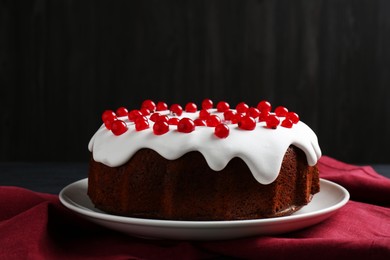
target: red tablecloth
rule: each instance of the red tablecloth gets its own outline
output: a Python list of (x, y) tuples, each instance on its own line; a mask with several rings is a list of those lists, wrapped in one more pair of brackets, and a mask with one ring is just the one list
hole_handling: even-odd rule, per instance
[(370, 167), (363, 167), (346, 164), (323, 155), (319, 163), (321, 177), (338, 183), (348, 189), (352, 199), (342, 208), (328, 219), (312, 227), (282, 235), (257, 237), (223, 241), (171, 241), (149, 240), (131, 237), (93, 224), (77, 216), (61, 205), (56, 195), (39, 193), (16, 187), (0, 187), (0, 259), (192, 259), (236, 258), (253, 259), (324, 259), (390, 259), (390, 180), (378, 174)]

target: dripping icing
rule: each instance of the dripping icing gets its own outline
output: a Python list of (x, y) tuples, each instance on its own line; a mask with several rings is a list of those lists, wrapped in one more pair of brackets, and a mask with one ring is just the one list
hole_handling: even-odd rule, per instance
[[(179, 133), (174, 126), (170, 126), (170, 131), (163, 135), (154, 135), (152, 129), (153, 121), (150, 128), (142, 131), (136, 131), (134, 124), (124, 117), (120, 119), (125, 121), (129, 127), (128, 131), (119, 136), (115, 136), (102, 125), (90, 140), (88, 147), (93, 154), (94, 160), (111, 167), (115, 167), (125, 164), (140, 148), (148, 148), (155, 151), (168, 160), (174, 160), (191, 151), (199, 151), (204, 157), (210, 168), (216, 171), (221, 171), (233, 157), (240, 157), (248, 166), (254, 177), (259, 183), (268, 184), (274, 181), (277, 177), (286, 151), (290, 145), (294, 145), (303, 150), (310, 166), (315, 165), (320, 157), (321, 153), (316, 134), (304, 123), (300, 121), (291, 128), (278, 127), (277, 129), (267, 129), (264, 122), (258, 122), (254, 131), (241, 130), (236, 124), (229, 124), (230, 131), (229, 136), (223, 140), (213, 136), (214, 127), (196, 127), (196, 130), (190, 133)], [(198, 113), (183, 113), (179, 118), (187, 117), (194, 119), (198, 117)], [(218, 113), (212, 108), (211, 112), (223, 118), (222, 113)], [(162, 114), (169, 114), (169, 111), (158, 112)]]

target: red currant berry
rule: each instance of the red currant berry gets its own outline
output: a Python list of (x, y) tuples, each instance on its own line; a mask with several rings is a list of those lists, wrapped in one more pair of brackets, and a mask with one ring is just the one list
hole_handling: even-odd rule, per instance
[(128, 128), (125, 122), (121, 120), (115, 120), (111, 125), (111, 131), (112, 131), (114, 135), (118, 136), (124, 133), (128, 130)]
[(160, 121), (156, 122), (153, 126), (153, 133), (156, 135), (162, 135), (168, 132), (169, 130), (169, 124), (167, 122), (163, 121)]
[(260, 101), (257, 106), (257, 107), (259, 110), (259, 111), (263, 112), (261, 111), (266, 111), (270, 112), (272, 108), (271, 104), (269, 104), (271, 103), (265, 100), (261, 101)]
[(239, 123), (244, 116), (245, 115), (241, 114), (237, 113), (238, 114), (233, 115), (231, 119), (231, 123), (234, 124), (235, 124)]
[(160, 113), (156, 113), (158, 112), (154, 113), (150, 116), (150, 120), (154, 122), (156, 122), (159, 117), (160, 117)]
[(128, 110), (124, 107), (119, 107), (116, 111), (117, 116), (121, 117), (126, 116), (127, 116), (128, 112)]
[(135, 121), (135, 119), (139, 116), (143, 116), (140, 110), (131, 110), (128, 114), (128, 118), (131, 122)]
[(217, 125), (214, 130), (214, 133), (217, 137), (222, 138), (226, 138), (229, 134), (230, 131), (228, 126), (227, 125), (222, 123), (222, 124)]
[(141, 114), (144, 116), (150, 115), (151, 111), (150, 113), (150, 110), (144, 107), (140, 109)]
[(249, 106), (244, 102), (240, 102), (236, 107), (237, 114), (238, 113), (244, 113), (242, 114), (246, 113), (249, 108)]
[(204, 99), (202, 102), (202, 109), (206, 109), (205, 110), (213, 108), (213, 101), (210, 99)]
[(287, 115), (288, 111), (288, 109), (287, 108), (282, 106), (278, 106), (277, 108), (276, 106), (274, 113), (275, 111), (276, 116), (283, 117), (285, 117)]
[(195, 113), (197, 110), (197, 105), (195, 103), (189, 102), (191, 103), (187, 103), (185, 107), (185, 111), (189, 113)]
[(106, 110), (102, 115), (102, 119), (105, 126), (109, 131), (111, 128), (112, 123), (116, 120), (117, 120), (117, 116), (116, 115), (112, 110)]
[(279, 118), (275, 115), (269, 115), (266, 120), (266, 126), (267, 128), (276, 129), (280, 122)]
[(156, 110), (156, 106), (154, 102), (151, 100), (150, 99), (143, 101), (143, 102), (141, 106), (141, 108), (146, 108), (150, 111), (154, 111)]
[(135, 123), (135, 127), (136, 131), (141, 131), (149, 128), (149, 123), (148, 119), (144, 116), (140, 116), (136, 118)]
[(172, 106), (171, 104), (170, 110), (172, 113), (178, 116), (181, 116), (183, 112), (183, 111), (182, 107), (178, 104), (173, 104)]
[(259, 121), (262, 122), (266, 121), (269, 116), (270, 116), (270, 112), (265, 110), (263, 110), (262, 112), (261, 110), (259, 117)]
[(164, 102), (161, 101), (157, 103), (156, 107), (156, 111), (161, 111), (168, 110), (168, 105)]
[(207, 119), (206, 121), (206, 125), (209, 127), (216, 127), (217, 125), (221, 123), (221, 119), (216, 115), (210, 115)]
[(225, 111), (223, 115), (224, 115), (224, 120), (227, 121), (232, 121), (233, 118), (236, 114), (236, 112), (232, 110), (228, 110), (226, 111)]
[(249, 116), (244, 116), (238, 123), (239, 128), (245, 130), (251, 130), (255, 129), (256, 125), (256, 123), (255, 119)]
[(178, 125), (179, 119), (180, 118), (172, 117), (174, 118), (169, 118), (168, 123), (170, 125)]
[(248, 115), (256, 119), (257, 118), (259, 117), (260, 113), (259, 109), (258, 109), (254, 107), (250, 107), (247, 111), (247, 115)]
[(104, 123), (104, 124), (106, 128), (106, 129), (111, 130), (112, 123), (118, 119), (116, 118), (111, 120), (106, 120)]
[(207, 119), (210, 115), (210, 113), (205, 109), (201, 109), (203, 110), (200, 110), (199, 114), (199, 118), (202, 119)]
[(206, 125), (206, 120), (198, 118), (194, 120), (195, 127), (196, 126), (206, 126), (207, 124)]
[(224, 101), (220, 101), (217, 105), (217, 111), (220, 112), (225, 112), (225, 111), (230, 109), (230, 105), (226, 102)]
[(294, 112), (288, 112), (286, 116), (287, 119), (291, 120), (293, 124), (294, 124), (298, 123), (300, 119), (298, 114)]
[(169, 119), (169, 117), (165, 115), (159, 115), (159, 117), (157, 117), (155, 122), (163, 121), (168, 123)]
[(117, 118), (116, 114), (111, 110), (105, 110), (102, 114), (102, 121), (104, 122), (108, 120), (113, 121)]
[(293, 124), (291, 120), (286, 118), (286, 119), (283, 120), (281, 124), (282, 127), (288, 128), (292, 128)]
[(181, 118), (177, 126), (177, 130), (180, 132), (185, 133), (189, 133), (195, 130), (195, 125), (193, 121), (189, 118)]

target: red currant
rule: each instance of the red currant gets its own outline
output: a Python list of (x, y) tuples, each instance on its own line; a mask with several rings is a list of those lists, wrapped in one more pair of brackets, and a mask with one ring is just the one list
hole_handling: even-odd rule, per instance
[(255, 119), (249, 116), (244, 116), (238, 123), (239, 128), (245, 130), (251, 130), (255, 129), (256, 125), (256, 123)]
[(220, 123), (222, 124), (217, 125), (214, 130), (214, 133), (217, 137), (222, 138), (226, 138), (229, 134), (229, 128), (226, 124)]
[(224, 120), (227, 121), (232, 121), (233, 118), (236, 114), (236, 112), (232, 110), (228, 110), (224, 112)]
[(275, 115), (269, 115), (266, 120), (266, 124), (267, 128), (269, 128), (276, 129), (280, 122), (279, 118)]
[(118, 136), (124, 133), (128, 130), (128, 128), (125, 122), (121, 120), (116, 120), (112, 123), (111, 128), (111, 132), (112, 130), (113, 134)]
[(115, 113), (111, 110), (105, 110), (102, 115), (102, 121), (104, 122), (108, 120), (113, 121), (117, 117)]
[(288, 111), (289, 110), (285, 107), (283, 106), (279, 106), (275, 108), (275, 112), (276, 116), (283, 117), (285, 117), (287, 115)]
[(270, 116), (270, 112), (265, 110), (263, 110), (262, 112), (261, 110), (259, 117), (259, 121), (262, 122), (266, 121), (269, 116)]
[(143, 116), (143, 115), (140, 110), (131, 110), (128, 114), (128, 118), (131, 122), (135, 121), (135, 119), (139, 116)]
[(177, 130), (180, 132), (185, 133), (189, 133), (195, 130), (195, 125), (192, 119), (188, 118), (181, 118), (177, 126)]
[(117, 120), (117, 116), (116, 115), (112, 110), (106, 110), (102, 115), (102, 119), (105, 126), (109, 131), (111, 128), (112, 123), (116, 120)]
[(117, 116), (121, 117), (126, 116), (127, 116), (128, 112), (128, 110), (124, 107), (119, 107), (116, 111)]
[(156, 122), (161, 121), (167, 122), (168, 124), (169, 118), (167, 115), (159, 115), (156, 119), (155, 123)]
[(224, 101), (220, 101), (217, 105), (217, 111), (220, 112), (225, 112), (225, 111), (230, 109), (230, 105), (226, 102)]
[(150, 116), (150, 120), (154, 122), (156, 122), (159, 117), (160, 117), (160, 113), (156, 113), (158, 112), (154, 113)]
[(172, 117), (174, 118), (169, 118), (168, 123), (170, 125), (178, 125), (179, 119), (180, 118)]
[(181, 116), (183, 112), (183, 111), (182, 107), (178, 104), (173, 104), (172, 106), (171, 104), (170, 110), (172, 113), (178, 116)]
[(140, 109), (141, 114), (144, 116), (150, 115), (151, 111), (150, 113), (150, 110), (144, 107)]
[(185, 107), (185, 111), (189, 113), (195, 113), (197, 110), (197, 105), (195, 103), (189, 102), (191, 103), (187, 103)]
[(239, 123), (244, 116), (245, 115), (237, 113), (233, 115), (231, 119), (231, 123), (234, 124), (235, 124)]
[(135, 123), (135, 127), (136, 131), (141, 131), (149, 128), (149, 123), (148, 119), (144, 116), (140, 116), (136, 118)]
[(286, 118), (286, 119), (283, 120), (281, 124), (282, 127), (288, 128), (292, 128), (293, 124), (294, 123), (290, 120)]
[(221, 119), (216, 115), (210, 115), (207, 119), (206, 121), (206, 125), (209, 127), (216, 127), (217, 125), (221, 123)]
[(247, 115), (248, 115), (254, 118), (258, 118), (260, 114), (260, 113), (259, 109), (258, 109), (254, 107), (250, 107), (247, 111)]
[(202, 109), (206, 109), (205, 110), (213, 108), (213, 101), (210, 99), (204, 99), (202, 102)]
[(207, 124), (206, 125), (206, 120), (199, 118), (195, 119), (194, 122), (195, 126), (206, 126)]
[(237, 113), (246, 113), (249, 108), (249, 106), (244, 102), (239, 102), (241, 103), (237, 104), (236, 109)]
[(113, 119), (115, 120), (110, 121), (112, 120), (106, 120), (104, 123), (104, 124), (106, 128), (106, 129), (111, 130), (112, 123), (118, 119)]
[(160, 121), (156, 122), (153, 126), (153, 133), (156, 135), (162, 135), (168, 132), (169, 130), (169, 124), (167, 122), (163, 121)]
[(164, 102), (161, 101), (157, 103), (156, 107), (156, 111), (161, 111), (168, 110), (168, 105)]
[(291, 120), (293, 124), (294, 124), (298, 123), (300, 119), (298, 114), (294, 112), (288, 112), (286, 116), (287, 119)]
[(150, 111), (154, 111), (156, 110), (156, 106), (154, 102), (152, 100), (148, 99), (144, 101), (143, 102), (141, 106), (141, 108), (146, 108)]
[(201, 109), (203, 110), (200, 110), (199, 114), (199, 118), (202, 119), (207, 119), (210, 115), (210, 113), (205, 109)]
[(260, 112), (265, 111), (266, 111), (270, 112), (272, 107), (270, 103), (271, 102), (269, 102), (265, 100), (261, 101), (260, 101), (257, 106), (257, 110), (258, 108)]

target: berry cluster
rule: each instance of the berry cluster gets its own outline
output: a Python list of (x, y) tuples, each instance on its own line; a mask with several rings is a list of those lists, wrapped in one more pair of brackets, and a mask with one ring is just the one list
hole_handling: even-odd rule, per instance
[(134, 123), (136, 131), (141, 131), (150, 128), (150, 120), (154, 123), (152, 128), (155, 135), (163, 135), (169, 131), (170, 126), (176, 126), (177, 131), (183, 133), (191, 133), (199, 126), (214, 127), (214, 135), (220, 138), (226, 138), (229, 134), (229, 124), (237, 124), (240, 129), (250, 131), (255, 129), (258, 122), (265, 122), (265, 128), (276, 129), (279, 125), (286, 128), (292, 128), (294, 124), (299, 123), (299, 117), (296, 113), (288, 111), (288, 109), (282, 106), (276, 107), (273, 113), (271, 104), (267, 101), (263, 100), (255, 107), (249, 107), (246, 103), (242, 102), (236, 105), (235, 109), (230, 109), (229, 103), (222, 101), (218, 102), (216, 106), (217, 112), (222, 113), (224, 118), (220, 118), (217, 114), (213, 114), (209, 111), (214, 107), (213, 101), (209, 99), (204, 99), (201, 105), (198, 118), (194, 120), (186, 117), (179, 119), (183, 112), (190, 113), (194, 113), (198, 111), (197, 105), (191, 102), (187, 103), (184, 109), (178, 104), (174, 104), (169, 107), (170, 115), (168, 116), (160, 112), (168, 110), (168, 105), (164, 102), (159, 102), (156, 104), (151, 100), (146, 100), (142, 103), (141, 108), (129, 111), (124, 107), (118, 108), (115, 112), (111, 110), (106, 110), (102, 115), (102, 119), (107, 129), (111, 130), (116, 135), (120, 135), (124, 133), (128, 130), (128, 125), (119, 117), (127, 117), (129, 121)]

